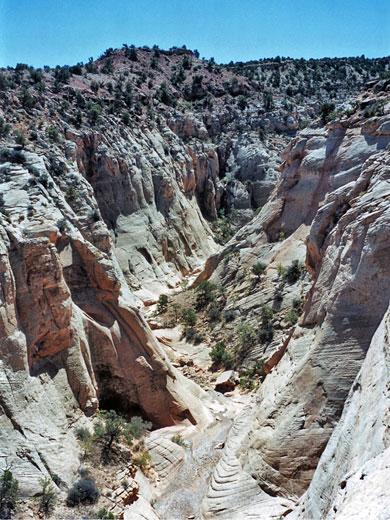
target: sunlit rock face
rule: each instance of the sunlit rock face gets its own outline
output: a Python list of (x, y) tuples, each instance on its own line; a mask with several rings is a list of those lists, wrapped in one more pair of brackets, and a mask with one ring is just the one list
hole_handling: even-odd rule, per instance
[[(346, 398), (365, 357), (373, 336), (387, 308), (390, 283), (388, 252), (390, 215), (388, 206), (390, 165), (386, 148), (390, 142), (389, 135), (384, 130), (388, 115), (367, 121), (359, 118), (329, 125), (326, 130), (305, 130), (285, 151), (281, 182), (258, 217), (240, 231), (229, 246), (240, 250), (240, 262), (245, 263), (245, 251), (252, 246), (257, 253), (257, 258), (272, 259), (278, 251), (289, 248), (294, 239), (298, 247), (298, 230), (306, 226), (306, 264), (313, 280), (300, 321), (285, 345), (280, 359), (258, 391), (256, 410), (246, 436), (240, 440), (239, 468), (229, 481), (225, 490), (242, 486), (250, 496), (245, 499), (259, 504), (264, 500), (254, 484), (269, 496), (299, 497), (310, 484), (323, 451), (341, 415)], [(219, 510), (218, 501), (223, 493), (224, 482), (217, 476), (223, 474), (222, 461), (218, 466), (205, 503), (205, 511)], [(210, 259), (205, 275), (222, 272), (220, 268), (222, 255)], [(313, 509), (301, 518), (316, 518), (319, 513)], [(319, 508), (325, 494), (325, 485), (315, 506)], [(281, 232), (290, 239), (276, 244)], [(245, 484), (247, 477), (253, 483), (253, 491)]]
[[(202, 406), (191, 398), (191, 385), (173, 368), (136, 307), (136, 301), (127, 286), (116, 258), (109, 232), (101, 219), (91, 188), (74, 166), (64, 177), (56, 178), (38, 155), (22, 152), (24, 159), (22, 166), (5, 161), (2, 171), (7, 180), (1, 184), (2, 200), (1, 245), (1, 350), (2, 378), (0, 403), (2, 425), (0, 442), (3, 455), (13, 462), (23, 493), (39, 487), (38, 480), (41, 474), (61, 474), (64, 481), (69, 482), (78, 466), (78, 447), (71, 426), (96, 412), (99, 407), (113, 407), (124, 412), (145, 414), (156, 425), (166, 426), (182, 421), (197, 423), (205, 418)], [(67, 201), (60, 188), (70, 174), (77, 187), (79, 200)], [(94, 208), (100, 218), (89, 219), (90, 208)], [(17, 205), (14, 200), (18, 193), (23, 193)]]

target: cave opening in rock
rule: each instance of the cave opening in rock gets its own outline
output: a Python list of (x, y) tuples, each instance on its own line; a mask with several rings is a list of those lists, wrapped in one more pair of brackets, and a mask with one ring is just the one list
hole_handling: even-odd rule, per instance
[(113, 410), (122, 416), (127, 420), (131, 420), (131, 418), (137, 416), (141, 417), (145, 421), (152, 421), (146, 413), (144, 409), (138, 404), (130, 401), (124, 396), (114, 391), (110, 390), (103, 390), (99, 398), (99, 406), (100, 410)]

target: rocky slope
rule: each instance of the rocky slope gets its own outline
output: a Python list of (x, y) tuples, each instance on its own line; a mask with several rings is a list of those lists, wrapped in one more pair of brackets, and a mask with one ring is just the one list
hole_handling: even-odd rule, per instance
[[(302, 234), (306, 236), (306, 265), (313, 279), (300, 320), (282, 346), (276, 358), (271, 347), (268, 359), (275, 368), (266, 378), (257, 395), (258, 406), (245, 439), (240, 441), (239, 448), (227, 452), (226, 458), (238, 457), (241, 470), (221, 484), (223, 472), (222, 462), (216, 468), (205, 505), (205, 511), (228, 515), (232, 513), (227, 500), (227, 511), (216, 502), (216, 495), (228, 497), (245, 477), (252, 482), (253, 490), (241, 502), (238, 498), (235, 504), (238, 516), (250, 501), (261, 507), (262, 498), (259, 489), (272, 496), (298, 497), (310, 483), (322, 452), (341, 414), (346, 397), (367, 352), (371, 339), (388, 305), (389, 275), (386, 261), (389, 223), (387, 178), (389, 167), (387, 147), (390, 141), (387, 115), (368, 120), (363, 119), (357, 114), (354, 118), (329, 124), (327, 130), (311, 128), (302, 132), (286, 151), (281, 182), (268, 203), (257, 218), (239, 233), (230, 246), (239, 250), (237, 273), (241, 272), (254, 256), (268, 262), (267, 277), (272, 278), (278, 251), (284, 249), (290, 260), (298, 257)], [(214, 279), (223, 274), (222, 262), (214, 273)], [(219, 262), (219, 257), (209, 260), (209, 270)], [(281, 243), (274, 243), (281, 235), (290, 237)], [(257, 298), (264, 301), (266, 284)], [(238, 309), (245, 299), (234, 302)], [(251, 257), (244, 254), (251, 247)], [(267, 355), (267, 348), (259, 354)]]
[[(11, 457), (21, 476), (22, 490), (30, 492), (40, 473), (59, 474), (68, 484), (77, 464), (78, 449), (71, 427), (85, 415), (90, 417), (100, 407), (113, 407), (127, 413), (143, 413), (157, 425), (167, 425), (187, 419), (194, 424), (208, 418), (191, 397), (191, 383), (183, 384), (182, 377), (172, 366), (139, 312), (116, 260), (109, 232), (101, 220), (89, 222), (88, 211), (97, 206), (90, 185), (82, 178), (75, 165), (69, 174), (80, 189), (80, 200), (75, 213), (60, 190), (61, 180), (54, 182), (42, 158), (34, 153), (3, 151), (2, 213), (1, 222), (2, 244), (2, 371), (1, 402), (2, 416), (1, 443), (3, 456)], [(57, 457), (59, 448), (64, 457)], [(19, 163), (12, 162), (17, 155)]]

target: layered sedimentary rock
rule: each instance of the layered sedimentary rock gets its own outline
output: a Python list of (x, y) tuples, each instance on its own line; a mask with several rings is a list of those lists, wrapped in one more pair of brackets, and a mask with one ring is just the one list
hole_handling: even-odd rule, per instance
[[(372, 337), (387, 307), (390, 284), (388, 253), (390, 215), (388, 206), (390, 165), (386, 148), (390, 140), (385, 116), (366, 121), (355, 118), (330, 125), (327, 130), (307, 129), (290, 146), (285, 156), (281, 183), (257, 219), (241, 231), (230, 245), (243, 251), (252, 245), (260, 258), (272, 258), (271, 250), (281, 244), (271, 245), (280, 235), (293, 237), (302, 226), (310, 226), (307, 238), (307, 266), (313, 277), (313, 285), (307, 296), (303, 314), (293, 334), (288, 340), (280, 361), (266, 378), (257, 395), (258, 408), (247, 436), (240, 443), (240, 471), (237, 477), (232, 477), (219, 492), (227, 496), (245, 474), (255, 484), (251, 500), (261, 502), (261, 490), (272, 496), (279, 495), (293, 497), (300, 496), (309, 485), (322, 452), (341, 414), (346, 397), (363, 361)], [(206, 511), (219, 511), (212, 484), (205, 505)], [(223, 254), (208, 263), (214, 269)]]
[[(100, 218), (91, 219), (87, 212), (96, 205), (91, 189), (74, 167), (55, 177), (36, 154), (22, 153), (18, 155), (21, 164), (16, 164), (14, 151), (9, 151), (2, 166), (1, 241), (1, 325), (1, 451), (2, 455), (14, 468), (14, 472), (20, 479), (22, 492), (32, 493), (41, 474), (57, 474), (68, 484), (78, 465), (78, 448), (71, 426), (96, 412), (99, 406), (147, 416), (157, 425), (169, 425), (186, 419), (193, 423), (203, 420), (202, 406), (191, 404), (191, 382), (183, 386), (183, 377), (173, 368), (136, 307), (114, 255), (109, 232)], [(68, 195), (69, 204), (60, 188), (69, 175), (77, 186), (77, 201)]]
[(322, 455), (308, 491), (304, 494), (296, 511), (290, 514), (287, 518), (313, 519), (311, 518), (346, 519), (387, 518), (390, 507), (390, 499), (387, 485), (390, 474), (389, 411), (390, 400), (389, 389), (390, 372), (389, 341), (389, 311), (387, 311), (371, 342), (365, 361), (351, 388), (340, 420), (331, 437), (325, 450)]

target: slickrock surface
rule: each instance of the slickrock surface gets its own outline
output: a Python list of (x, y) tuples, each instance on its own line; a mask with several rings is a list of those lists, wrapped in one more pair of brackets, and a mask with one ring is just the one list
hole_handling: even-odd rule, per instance
[(224, 485), (221, 481), (221, 495), (228, 496), (231, 489), (238, 485), (243, 476), (249, 474), (258, 487), (249, 493), (254, 501), (262, 490), (271, 495), (299, 497), (310, 483), (322, 452), (341, 414), (346, 397), (365, 356), (372, 337), (387, 307), (390, 275), (387, 259), (389, 236), (389, 161), (386, 147), (390, 141), (385, 126), (386, 116), (364, 121), (330, 124), (328, 134), (307, 129), (287, 150), (281, 183), (257, 219), (240, 232), (230, 246), (240, 248), (240, 260), (246, 247), (255, 242), (261, 259), (269, 258), (269, 251), (281, 246), (268, 243), (279, 237), (280, 231), (290, 236), (302, 224), (310, 225), (307, 242), (307, 266), (313, 275), (313, 285), (307, 296), (303, 314), (278, 364), (266, 378), (257, 395), (258, 408), (247, 434), (240, 442), (240, 470)]
[(390, 473), (389, 424), (389, 408), (390, 404), (389, 385), (389, 311), (384, 317), (373, 338), (362, 367), (351, 388), (340, 421), (335, 429), (321, 458), (308, 491), (303, 496), (296, 511), (286, 518), (310, 519), (314, 518), (339, 519), (387, 519), (390, 508), (390, 497), (388, 491), (388, 481)]
[[(71, 426), (82, 418), (82, 410), (88, 417), (97, 410), (98, 405), (145, 412), (156, 425), (168, 425), (187, 419), (194, 423), (207, 418), (191, 396), (191, 383), (183, 385), (184, 378), (174, 369), (137, 309), (134, 298), (127, 287), (114, 255), (110, 236), (103, 222), (88, 223), (87, 208), (97, 207), (91, 190), (74, 167), (70, 175), (77, 180), (83, 201), (74, 212), (53, 180), (42, 159), (33, 154), (26, 154), (23, 166), (5, 162), (2, 170), (8, 181), (2, 183), (3, 209), (9, 211), (9, 221), (2, 215), (1, 232), (2, 295), (1, 348), (1, 445), (2, 455), (13, 463), (15, 473), (20, 480), (22, 492), (31, 493), (41, 474), (58, 475), (68, 484), (78, 465), (78, 448)], [(15, 205), (13, 196), (21, 189), (24, 195)], [(39, 178), (30, 173), (32, 165), (39, 173)], [(26, 219), (28, 211), (34, 215)]]

